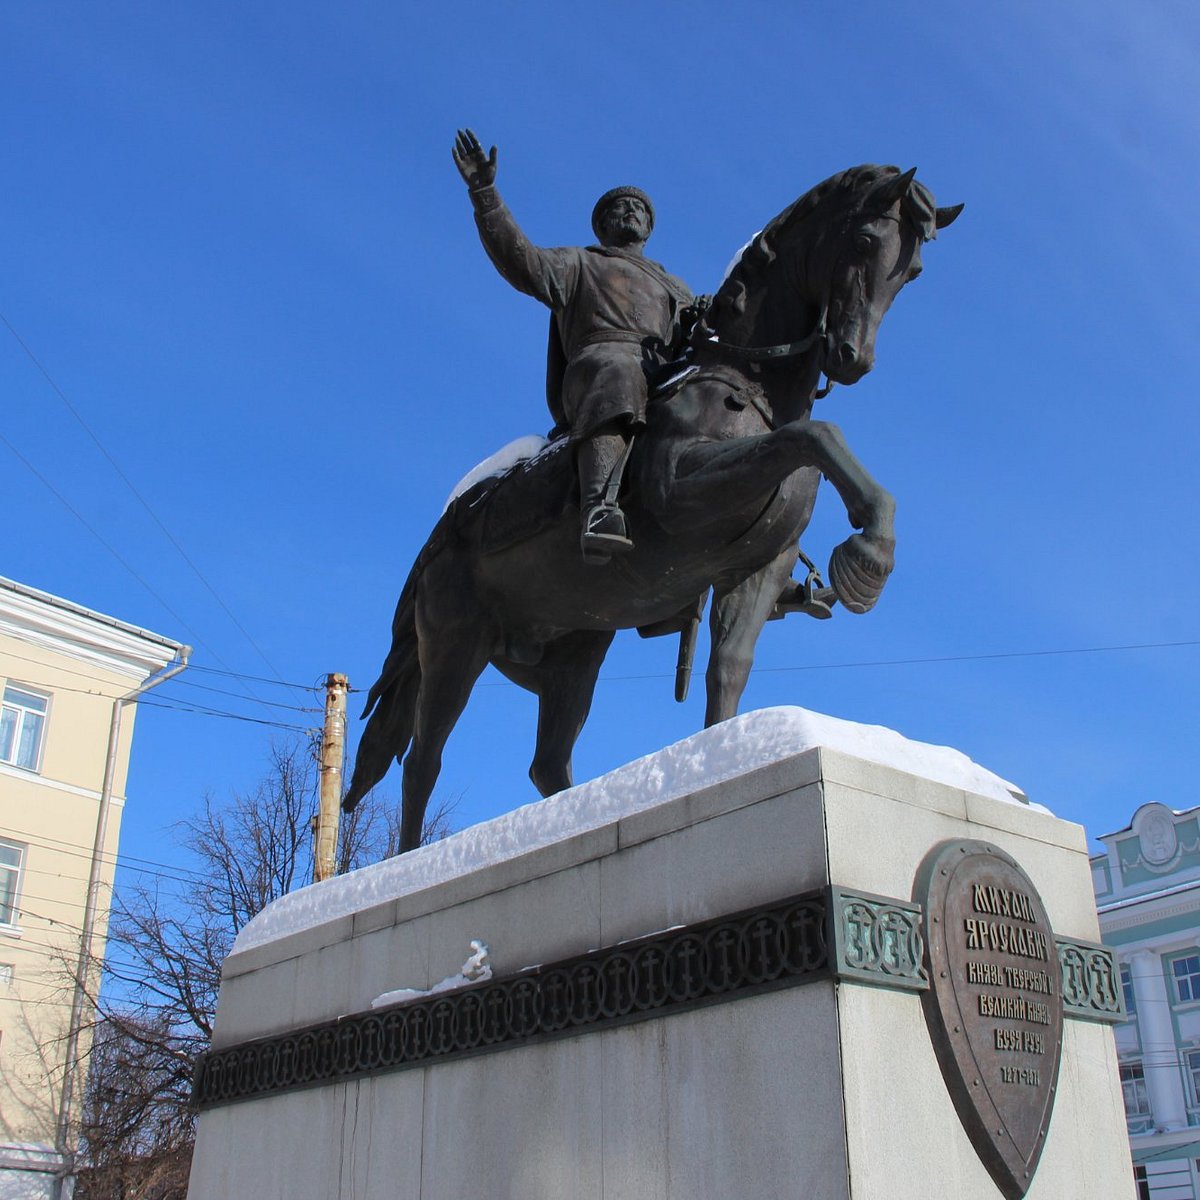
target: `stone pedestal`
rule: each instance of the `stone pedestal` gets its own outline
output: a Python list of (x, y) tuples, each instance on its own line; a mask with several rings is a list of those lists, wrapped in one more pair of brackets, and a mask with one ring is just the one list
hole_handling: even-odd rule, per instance
[[(200, 1124), (189, 1200), (696, 1200), (738, 1197), (809, 1200), (989, 1200), (1004, 1196), (951, 1098), (930, 1034), (922, 915), (914, 904), (914, 880), (931, 849), (958, 838), (987, 843), (1018, 862), (1040, 895), (1055, 938), (1087, 954), (1098, 933), (1083, 830), (1047, 814), (818, 746), (753, 767), (737, 777), (598, 821), (543, 845), (390, 897), (350, 877), (324, 885), (330, 912), (351, 897), (370, 904), (239, 949), (225, 964), (214, 1049), (199, 1071)], [(1079, 972), (1068, 983), (1060, 1068), (1041, 1158), (1026, 1194), (1034, 1200), (1133, 1200), (1134, 1190), (1111, 1028), (1111, 991), (1090, 987)], [(456, 972), (475, 938), (489, 944), (493, 979), (371, 1012), (371, 1000), (398, 987), (427, 989)], [(430, 850), (451, 864), (458, 852), (452, 842)]]

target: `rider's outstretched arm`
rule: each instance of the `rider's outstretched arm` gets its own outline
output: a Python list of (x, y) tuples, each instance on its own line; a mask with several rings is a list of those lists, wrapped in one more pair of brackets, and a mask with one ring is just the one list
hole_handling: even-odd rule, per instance
[(495, 146), (486, 155), (472, 130), (459, 131), (453, 152), (455, 163), (468, 187), (481, 240), (490, 259), (504, 278), (518, 290), (534, 297), (553, 309), (563, 309), (573, 292), (579, 275), (579, 251), (572, 249), (543, 249), (530, 242), (518, 225), (495, 187), (497, 154)]

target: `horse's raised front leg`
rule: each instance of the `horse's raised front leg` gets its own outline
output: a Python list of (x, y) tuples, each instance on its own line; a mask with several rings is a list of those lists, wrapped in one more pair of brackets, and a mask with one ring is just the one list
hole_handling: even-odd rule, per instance
[(851, 612), (862, 614), (875, 605), (894, 566), (895, 532), (895, 499), (876, 482), (850, 450), (837, 426), (823, 422), (794, 422), (811, 428), (796, 432), (806, 439), (816, 438), (822, 456), (821, 471), (834, 486), (845, 503), (850, 523), (862, 532), (854, 534), (834, 548), (829, 563), (830, 582), (842, 604)]
[(702, 442), (688, 449), (681, 457), (669, 492), (668, 507), (672, 526), (684, 526), (716, 518), (742, 506), (764, 501), (789, 474), (803, 467), (815, 467), (833, 484), (846, 506), (851, 525), (861, 530), (836, 548), (830, 563), (831, 582), (842, 602), (852, 612), (864, 612), (875, 603), (894, 564), (894, 498), (876, 482), (850, 450), (837, 426), (828, 423), (806, 419), (789, 423), (770, 433), (718, 442)]
[(710, 623), (712, 647), (706, 677), (707, 700), (705, 723), (706, 727), (735, 716), (752, 667), (757, 639), (797, 561), (797, 549), (791, 546), (770, 563), (732, 589), (715, 592), (710, 614)]

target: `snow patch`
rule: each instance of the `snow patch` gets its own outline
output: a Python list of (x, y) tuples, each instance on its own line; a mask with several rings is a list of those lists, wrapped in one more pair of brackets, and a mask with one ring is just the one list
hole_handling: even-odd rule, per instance
[(480, 940), (471, 940), (469, 944), (473, 953), (464, 963), (458, 972), (426, 990), (403, 988), (384, 993), (371, 1000), (371, 1008), (381, 1008), (397, 1003), (457, 989), (467, 985), (490, 980), (493, 974), (491, 965), (487, 962), (489, 947)]
[(726, 281), (741, 261), (746, 251), (756, 238), (760, 236), (762, 229), (753, 234), (746, 242), (736, 253), (728, 265), (722, 278), (722, 284)]
[(237, 953), (429, 887), (556, 842), (820, 746), (984, 796), (1047, 811), (1029, 803), (1020, 790), (952, 748), (911, 741), (892, 730), (853, 722), (789, 706), (764, 709), (736, 717), (599, 777), (407, 854), (295, 891), (269, 905), (239, 932), (233, 950)]
[(700, 366), (690, 365), (680, 369), (654, 388), (655, 396), (661, 396), (686, 379), (700, 371)]
[(549, 444), (546, 438), (536, 435), (526, 435), (512, 441), (469, 471), (455, 486), (447, 499), (443, 511), (449, 508), (456, 498), (484, 479), (503, 474), (521, 462), (534, 458)]

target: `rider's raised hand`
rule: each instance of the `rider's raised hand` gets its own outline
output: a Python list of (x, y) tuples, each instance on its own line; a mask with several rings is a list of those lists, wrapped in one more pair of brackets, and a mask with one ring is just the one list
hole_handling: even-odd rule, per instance
[(467, 129), (458, 131), (452, 154), (458, 171), (470, 189), (477, 190), (490, 186), (495, 180), (497, 168), (497, 150), (494, 145), (486, 155), (474, 131)]

